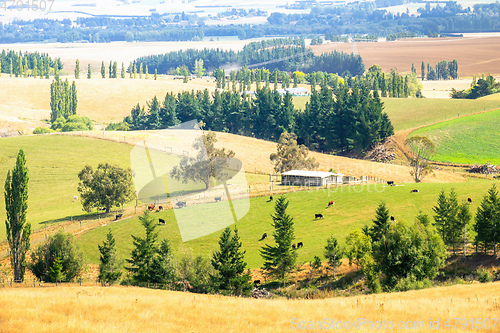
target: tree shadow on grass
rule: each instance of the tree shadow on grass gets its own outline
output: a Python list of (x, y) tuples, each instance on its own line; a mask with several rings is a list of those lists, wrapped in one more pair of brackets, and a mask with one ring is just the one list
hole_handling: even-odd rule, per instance
[(78, 221), (83, 222), (100, 218), (114, 217), (115, 215), (115, 210), (112, 210), (112, 211), (108, 213), (102, 212), (97, 213), (93, 212), (89, 213), (84, 213), (77, 215), (71, 215), (64, 217), (56, 219), (52, 219), (39, 222), (39, 225), (44, 225), (49, 226), (57, 224), (64, 222)]

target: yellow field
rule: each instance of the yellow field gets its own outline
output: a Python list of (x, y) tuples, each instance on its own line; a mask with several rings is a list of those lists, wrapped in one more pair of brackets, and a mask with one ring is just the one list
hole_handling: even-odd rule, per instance
[[(332, 322), (358, 322), (357, 332), (379, 332), (398, 331), (398, 324), (413, 328), (408, 332), (435, 332), (439, 331), (462, 332), (498, 332), (500, 323), (496, 323), (496, 329), (471, 329), (471, 320), (500, 317), (500, 282), (484, 284), (458, 285), (410, 292), (349, 297), (341, 297), (319, 300), (294, 300), (278, 299), (268, 300), (215, 296), (127, 287), (88, 287), (70, 286), (3, 289), (0, 294), (0, 331), (6, 332), (198, 332), (287, 332), (299, 326), (306, 327), (310, 321), (322, 321), (328, 325)], [(448, 318), (463, 318), (467, 320), (465, 329), (461, 329), (459, 322), (457, 328), (449, 330), (444, 326)], [(367, 329), (368, 324), (359, 325), (361, 317), (372, 322), (373, 329)], [(384, 321), (387, 328), (392, 324), (395, 329), (374, 329)], [(439, 319), (439, 330), (430, 328), (431, 320), (436, 326)], [(490, 320), (491, 328), (495, 320)], [(455, 321), (449, 323), (453, 328)]]

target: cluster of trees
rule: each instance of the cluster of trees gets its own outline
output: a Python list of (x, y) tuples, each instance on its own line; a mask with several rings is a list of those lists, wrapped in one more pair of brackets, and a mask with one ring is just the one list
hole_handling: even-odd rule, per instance
[(0, 73), (6, 73), (11, 76), (20, 77), (36, 77), (49, 79), (51, 73), (57, 72), (63, 68), (62, 63), (59, 58), (52, 59), (51, 57), (43, 53), (41, 54), (37, 52), (18, 52), (2, 50), (0, 57)]
[(482, 76), (482, 77), (478, 79), (475, 76), (471, 84), (471, 88), (464, 90), (457, 91), (456, 89), (452, 88), (450, 95), (452, 98), (459, 99), (475, 99), (492, 94), (497, 93), (500, 89), (500, 82), (496, 82), (495, 78), (488, 73), (487, 77)]
[(168, 93), (161, 106), (156, 96), (147, 104), (148, 110), (138, 104), (132, 109), (131, 114), (123, 120), (131, 130), (162, 129), (195, 119), (203, 121), (207, 129), (261, 138), (268, 140), (277, 141), (283, 132), (296, 133), (300, 142), (313, 149), (346, 151), (354, 148), (362, 150), (368, 149), (372, 143), (379, 141), (393, 134), (393, 127), (387, 115), (383, 110), (383, 105), (376, 90), (372, 95), (368, 88), (350, 88), (342, 84), (333, 90), (324, 85), (319, 92), (314, 89), (304, 112), (298, 112), (293, 105), (292, 96), (288, 93), (283, 96), (274, 90), (264, 87), (256, 92), (255, 98), (251, 98), (236, 92), (216, 90), (211, 96), (208, 90), (194, 92)]
[(196, 70), (195, 61), (203, 60), (204, 66), (210, 70), (226, 66), (232, 66), (236, 64), (242, 64), (252, 67), (263, 65), (270, 71), (276, 69), (289, 72), (300, 70), (305, 72), (320, 71), (339, 74), (348, 71), (354, 75), (361, 75), (364, 71), (364, 65), (360, 56), (336, 51), (316, 56), (310, 49), (306, 48), (303, 39), (280, 38), (267, 41), (253, 42), (245, 46), (242, 50), (238, 52), (215, 49), (196, 50), (192, 49), (172, 52), (161, 55), (149, 56), (136, 59), (134, 63), (143, 63), (156, 70), (160, 73), (166, 73), (185, 64), (191, 72)]
[(411, 38), (416, 37), (416, 34), (414, 32), (402, 31), (400, 32), (394, 33), (387, 35), (386, 40), (389, 41), (394, 41), (400, 39), (407, 38)]
[[(427, 80), (436, 80), (445, 79), (443, 80), (452, 79), (458, 79), (458, 64), (456, 60), (448, 61), (443, 60), (436, 64), (435, 68), (428, 63), (426, 68), (425, 64), (422, 60), (421, 69), (421, 78), (423, 81), (426, 77)], [(414, 71), (414, 65), (411, 70)]]
[(78, 100), (77, 95), (76, 84), (74, 80), (70, 86), (68, 79), (63, 81), (58, 77), (56, 77), (51, 84), (50, 89), (51, 123), (54, 123), (58, 118), (62, 118), (67, 119), (72, 115), (76, 115), (77, 111)]

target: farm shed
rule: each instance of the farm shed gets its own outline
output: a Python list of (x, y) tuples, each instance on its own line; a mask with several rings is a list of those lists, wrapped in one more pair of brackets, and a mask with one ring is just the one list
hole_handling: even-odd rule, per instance
[(312, 171), (296, 170), (293, 170), (282, 173), (281, 177), (282, 181), (282, 185), (310, 186), (323, 186), (331, 184), (342, 184), (343, 180), (343, 174), (340, 174), (328, 172)]

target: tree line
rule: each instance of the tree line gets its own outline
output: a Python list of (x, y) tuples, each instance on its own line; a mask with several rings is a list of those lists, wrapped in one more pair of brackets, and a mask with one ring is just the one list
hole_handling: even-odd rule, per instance
[[(433, 80), (437, 80), (444, 79), (442, 80), (454, 79), (458, 79), (458, 63), (456, 60), (448, 61), (443, 60), (438, 63), (434, 67), (427, 62), (427, 67), (422, 60), (421, 67), (421, 79)], [(413, 65), (412, 69), (416, 75), (416, 70)]]
[(458, 99), (475, 99), (492, 94), (494, 94), (500, 91), (500, 82), (496, 82), (495, 78), (488, 73), (488, 74), (485, 78), (484, 73), (481, 78), (477, 79), (475, 75), (471, 83), (471, 87), (467, 89), (458, 91), (453, 88), (450, 94), (451, 98)]
[[(203, 122), (206, 129), (250, 136), (277, 142), (282, 132), (297, 133), (299, 142), (312, 149), (332, 151), (347, 151), (353, 149), (366, 150), (374, 143), (394, 134), (390, 119), (384, 111), (377, 91), (372, 94), (367, 88), (350, 88), (340, 84), (335, 90), (323, 85), (319, 93), (315, 88), (303, 113), (294, 108), (291, 94), (282, 95), (275, 90), (265, 87), (257, 90), (254, 98), (232, 91), (216, 91), (211, 95), (207, 90), (194, 92), (167, 93), (162, 103), (155, 97), (147, 103), (147, 109), (138, 104), (132, 109), (131, 114), (124, 119), (124, 125), (132, 130), (162, 129), (195, 119)], [(108, 129), (113, 129), (117, 125), (111, 125)]]
[(35, 52), (16, 52), (3, 49), (0, 55), (0, 73), (6, 73), (11, 76), (20, 77), (31, 77), (48, 78), (57, 71), (60, 71), (63, 67), (62, 63), (59, 58), (52, 59), (48, 54)]

